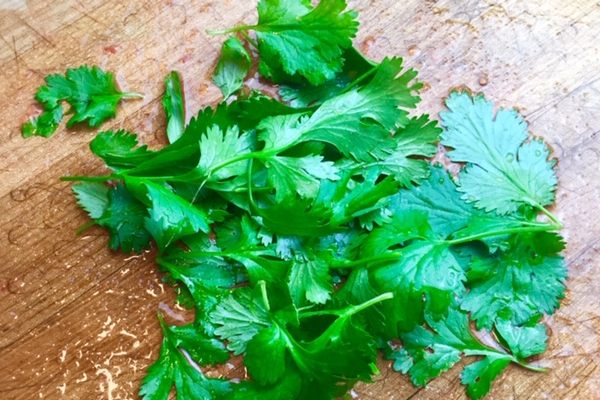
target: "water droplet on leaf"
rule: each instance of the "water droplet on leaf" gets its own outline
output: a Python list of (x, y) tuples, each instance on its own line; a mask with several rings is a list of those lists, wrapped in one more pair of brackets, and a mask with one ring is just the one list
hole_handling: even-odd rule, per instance
[(512, 163), (514, 159), (514, 155), (512, 153), (508, 153), (506, 156), (506, 161), (510, 163), (511, 161)]

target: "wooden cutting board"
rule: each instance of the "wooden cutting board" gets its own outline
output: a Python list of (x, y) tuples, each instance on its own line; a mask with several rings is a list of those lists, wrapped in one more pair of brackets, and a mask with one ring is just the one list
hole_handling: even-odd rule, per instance
[[(199, 107), (219, 101), (219, 92), (208, 80), (223, 38), (207, 36), (204, 31), (255, 20), (255, 1), (60, 0), (0, 0), (0, 399), (134, 399), (146, 366), (157, 356), (160, 338), (156, 315), (160, 309), (174, 324), (190, 316), (173, 306), (173, 290), (161, 283), (150, 254), (130, 257), (108, 251), (106, 234), (98, 228), (76, 237), (75, 229), (87, 220), (74, 201), (69, 184), (58, 181), (61, 175), (102, 173), (102, 166), (86, 149), (93, 133), (84, 129), (67, 132), (61, 129), (53, 139), (21, 139), (18, 126), (35, 111), (33, 95), (45, 75), (87, 63), (115, 71), (122, 88), (145, 93), (145, 100), (123, 104), (116, 118), (102, 128), (123, 128), (139, 133), (143, 141), (154, 147), (163, 142), (164, 118), (160, 104), (163, 77), (171, 68), (183, 72), (189, 118)], [(560, 185), (556, 213), (564, 222), (568, 247), (565, 254), (570, 269), (569, 291), (562, 307), (550, 321), (550, 347), (541, 362), (552, 370), (542, 375), (511, 367), (495, 384), (490, 399), (600, 399), (600, 216), (600, 2), (587, 0), (423, 1), (370, 0), (350, 2), (360, 13), (362, 27), (355, 44), (374, 60), (389, 55), (404, 55), (426, 83), (421, 110), (437, 115), (443, 98), (453, 86), (466, 85), (504, 106), (517, 106), (529, 120), (533, 132), (549, 141), (559, 160)], [(360, 399), (464, 399), (457, 367), (424, 389), (416, 389), (382, 362), (382, 374), (373, 385), (361, 385), (354, 390)], [(214, 373), (243, 374), (235, 362)]]

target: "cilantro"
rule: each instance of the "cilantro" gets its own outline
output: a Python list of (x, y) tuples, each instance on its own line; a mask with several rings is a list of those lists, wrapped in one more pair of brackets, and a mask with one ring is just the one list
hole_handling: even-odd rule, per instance
[(318, 105), (327, 100), (338, 95), (348, 88), (357, 78), (369, 76), (373, 71), (374, 62), (368, 60), (354, 48), (347, 48), (343, 54), (344, 62), (342, 71), (336, 75), (334, 79), (329, 80), (318, 86), (314, 86), (308, 83), (288, 83), (284, 85), (280, 85), (279, 94), (284, 101), (295, 107), (305, 107)]
[(326, 263), (322, 260), (308, 260), (300, 258), (293, 262), (291, 269), (289, 280), (289, 286), (291, 295), (297, 305), (303, 305), (306, 301), (314, 303), (325, 303), (330, 299), (331, 285), (331, 278), (329, 274), (329, 269)]
[(106, 211), (108, 207), (109, 199), (108, 200), (109, 187), (101, 183), (79, 183), (81, 184), (74, 185), (72, 189), (78, 200), (78, 202), (81, 206), (89, 215), (93, 219), (99, 219)]
[(129, 168), (152, 157), (153, 153), (146, 148), (148, 147), (144, 145), (137, 147), (138, 142), (137, 135), (123, 130), (115, 131), (109, 131), (101, 132), (90, 142), (90, 148), (93, 153), (99, 157), (111, 168), (116, 170)]
[(67, 123), (68, 128), (80, 122), (87, 122), (90, 127), (97, 127), (106, 120), (115, 116), (117, 104), (123, 99), (142, 97), (138, 94), (121, 92), (116, 86), (112, 73), (104, 71), (97, 67), (82, 66), (75, 69), (67, 69), (65, 76), (54, 74), (46, 77), (46, 85), (40, 87), (36, 94), (36, 98), (43, 107), (45, 112), (22, 125), (22, 132), (24, 137), (37, 136), (49, 137), (54, 133), (63, 117), (63, 112), (61, 102), (66, 101), (71, 107), (72, 116)]
[[(227, 358), (227, 353), (220, 342), (204, 337), (202, 333), (192, 326), (176, 327), (168, 327), (160, 317), (161, 326), (164, 336), (159, 357), (148, 369), (148, 373), (144, 379), (139, 394), (143, 400), (168, 400), (172, 387), (175, 386), (178, 399), (188, 400), (201, 399), (219, 399), (230, 391), (229, 385), (226, 381), (208, 378), (193, 364), (194, 360), (189, 359), (187, 355), (202, 363), (224, 362)], [(192, 351), (183, 352), (188, 346)]]
[(163, 96), (162, 104), (165, 111), (167, 122), (166, 132), (170, 143), (173, 143), (181, 137), (185, 128), (185, 110), (182, 86), (180, 76), (176, 71), (172, 71), (165, 79), (165, 92)]
[(460, 178), (460, 190), (465, 193), (466, 200), (487, 211), (494, 210), (502, 214), (514, 212), (523, 204), (538, 208), (552, 203), (557, 180), (553, 167), (556, 161), (548, 160), (549, 148), (539, 139), (528, 139), (527, 125), (515, 110), (500, 109), (494, 117), (492, 104), (480, 96), (472, 97), (465, 93), (455, 92), (449, 96), (446, 102), (449, 111), (440, 114), (446, 130), (442, 139), (443, 144), (452, 148), (448, 155), (454, 161), (470, 163), (468, 167), (462, 171)]
[(209, 217), (202, 208), (196, 207), (167, 188), (152, 182), (132, 178), (128, 178), (125, 183), (139, 196), (145, 191), (148, 199), (151, 205), (148, 209), (149, 217), (144, 219), (146, 229), (151, 233), (160, 248), (165, 248), (171, 243), (187, 235), (190, 235), (200, 231), (208, 233), (210, 221)]
[(109, 247), (114, 250), (120, 249), (126, 252), (139, 252), (149, 247), (150, 236), (144, 226), (144, 221), (147, 214), (146, 208), (132, 196), (122, 183), (110, 188), (102, 184), (89, 182), (76, 185), (73, 189), (81, 206), (97, 224), (108, 229), (110, 233)]
[(223, 44), (221, 51), (221, 56), (214, 72), (213, 79), (214, 83), (220, 88), (224, 98), (226, 99), (243, 87), (244, 80), (249, 71), (251, 63), (250, 56), (240, 40), (234, 37), (230, 37)]
[(496, 318), (506, 319), (521, 324), (543, 313), (550, 314), (558, 307), (558, 302), (564, 295), (564, 281), (566, 277), (566, 271), (562, 257), (555, 255), (556, 248), (562, 249), (562, 243), (557, 236), (543, 233), (524, 234), (513, 237), (510, 249), (484, 258), (475, 258), (467, 271), (468, 282), (471, 289), (464, 299), (462, 306), (465, 310), (471, 312), (479, 327), (490, 328)]
[(472, 399), (479, 399), (489, 391), (492, 381), (512, 362), (533, 370), (539, 370), (539, 368), (522, 363), (519, 358), (503, 351), (488, 347), (480, 342), (471, 332), (467, 315), (457, 310), (453, 307), (446, 318), (437, 321), (431, 318), (427, 318), (428, 330), (420, 326), (401, 336), (404, 349), (388, 352), (388, 358), (394, 359), (394, 368), (401, 372), (410, 374), (412, 383), (422, 387), (429, 381), (452, 367), (459, 362), (462, 356), (470, 357), (477, 356), (484, 358), (466, 366), (461, 375), (461, 382), (467, 386), (467, 392)]
[[(543, 319), (553, 314), (564, 296), (567, 271), (561, 252), (565, 247), (558, 218), (547, 208), (553, 203), (557, 180), (547, 144), (529, 136), (526, 123), (516, 112), (502, 109), (494, 114), (492, 103), (482, 96), (454, 91), (447, 99), (440, 126), (427, 115), (413, 116), (421, 86), (414, 70), (404, 68), (402, 58), (393, 57), (372, 63), (350, 45), (357, 29), (356, 15), (343, 0), (260, 0), (257, 25), (235, 27), (225, 32), (239, 34), (226, 40), (212, 78), (224, 95), (220, 104), (201, 109), (186, 126), (181, 77), (174, 71), (166, 77), (163, 101), (169, 145), (153, 150), (138, 142), (138, 135), (124, 130), (100, 132), (91, 142), (90, 149), (111, 171), (105, 176), (76, 176), (63, 179), (81, 182), (72, 187), (78, 202), (93, 220), (81, 229), (96, 224), (109, 230), (109, 248), (135, 253), (155, 246), (156, 261), (167, 283), (176, 287), (179, 303), (196, 311), (193, 324), (170, 327), (159, 317), (164, 339), (158, 358), (148, 369), (139, 394), (144, 400), (166, 399), (174, 387), (178, 399), (342, 399), (357, 381), (369, 381), (379, 372), (376, 365), (378, 349), (393, 361), (393, 369), (409, 375), (413, 385), (422, 386), (466, 360), (460, 377), (469, 397), (478, 399), (488, 394), (494, 381), (511, 363), (533, 371), (544, 371), (529, 362), (547, 349), (547, 334)], [(123, 94), (116, 89), (111, 74), (85, 67), (67, 71), (66, 77), (51, 75), (36, 96), (47, 111), (23, 127), (24, 134), (51, 135), (62, 119), (61, 101), (71, 103), (73, 116), (68, 124), (83, 121), (94, 127), (113, 114)], [(199, 366), (224, 363), (230, 355), (242, 356), (248, 379), (232, 382), (205, 377)], [(258, 64), (259, 74), (278, 87), (280, 98), (241, 89), (252, 65)], [(459, 172), (454, 176), (440, 165), (430, 165), (438, 151), (444, 151)]]
[(257, 296), (253, 296), (251, 291), (247, 290), (238, 290), (223, 300), (210, 315), (210, 321), (218, 327), (215, 330), (215, 334), (228, 341), (228, 348), (236, 354), (240, 354), (245, 351), (247, 343), (264, 327), (269, 327), (268, 311), (265, 306)]
[(299, 75), (305, 78), (314, 86), (333, 78), (342, 68), (343, 60), (341, 56), (344, 49), (349, 48), (356, 33), (358, 25), (355, 11), (345, 11), (346, 5), (345, 0), (322, 0), (314, 9), (308, 0), (261, 0), (258, 6), (259, 21), (255, 26), (242, 26), (229, 30), (229, 32), (255, 30), (258, 41), (258, 47), (261, 56), (259, 70), (263, 76), (277, 80), (281, 77)]

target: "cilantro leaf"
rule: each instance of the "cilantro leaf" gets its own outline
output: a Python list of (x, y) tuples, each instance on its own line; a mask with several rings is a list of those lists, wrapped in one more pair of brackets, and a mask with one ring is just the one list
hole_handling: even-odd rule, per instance
[(295, 305), (301, 306), (307, 302), (323, 304), (330, 299), (330, 293), (332, 289), (331, 278), (328, 265), (321, 259), (305, 259), (301, 257), (296, 257), (291, 267), (288, 285)]
[(261, 298), (255, 295), (248, 289), (240, 289), (222, 300), (210, 314), (209, 318), (212, 323), (218, 327), (214, 330), (215, 334), (223, 339), (228, 341), (228, 349), (237, 355), (242, 353), (246, 350), (246, 346), (249, 341), (265, 327), (269, 327), (271, 323), (268, 312)]
[(138, 146), (137, 135), (123, 130), (116, 131), (106, 131), (98, 133), (90, 144), (90, 148), (93, 153), (99, 157), (112, 169), (117, 170), (130, 168), (153, 157), (153, 152), (147, 149), (147, 145)]
[(379, 181), (377, 176), (368, 176), (361, 183), (351, 180), (352, 171), (346, 171), (341, 179), (336, 181), (322, 180), (318, 195), (315, 200), (288, 198), (285, 202), (273, 203), (264, 202), (268, 207), (257, 207), (253, 210), (261, 216), (261, 224), (271, 231), (281, 235), (318, 236), (327, 235), (340, 230), (341, 226), (358, 217), (381, 207), (381, 202), (387, 197), (397, 192), (398, 187), (395, 180), (388, 178)]
[(184, 348), (191, 358), (200, 365), (211, 365), (223, 363), (229, 359), (229, 354), (223, 343), (213, 338), (208, 337), (201, 327), (195, 324), (189, 324), (180, 326), (170, 326), (166, 327), (172, 344), (179, 348)]
[(446, 318), (436, 321), (431, 318), (427, 318), (427, 323), (431, 330), (419, 325), (412, 331), (401, 335), (403, 346), (413, 359), (413, 363), (409, 370), (412, 383), (418, 386), (423, 386), (429, 381), (449, 369), (460, 360), (461, 354), (467, 350), (473, 354), (489, 351), (475, 338), (469, 328), (467, 315), (451, 308)]
[(237, 284), (244, 281), (244, 276), (238, 268), (216, 258), (201, 257), (197, 258), (184, 256), (183, 253), (180, 258), (175, 255), (171, 255), (172, 259), (160, 258), (157, 262), (164, 270), (168, 271), (172, 278), (184, 283), (187, 288), (194, 299), (202, 299), (206, 292), (231, 288)]
[(321, 180), (325, 179), (334, 180), (339, 180), (338, 171), (333, 162), (328, 161), (324, 161), (322, 156), (313, 155), (302, 157), (290, 157), (276, 156), (269, 159), (265, 164), (268, 170), (267, 179), (275, 189), (276, 193), (275, 201), (281, 201), (292, 196), (297, 192), (301, 197), (312, 198), (316, 197), (319, 190)]
[(115, 116), (117, 106), (120, 100), (130, 98), (140, 98), (138, 94), (121, 92), (116, 85), (112, 73), (104, 71), (97, 67), (82, 66), (75, 69), (67, 69), (65, 76), (56, 74), (45, 77), (46, 85), (41, 86), (36, 93), (36, 98), (44, 108), (44, 112), (39, 116), (25, 123), (22, 127), (23, 136), (28, 137), (34, 135), (48, 137), (53, 134), (62, 118), (61, 102), (66, 101), (71, 107), (72, 116), (67, 123), (68, 128), (77, 123), (86, 122), (91, 127), (97, 127), (106, 120)]
[(553, 169), (555, 160), (548, 160), (550, 149), (539, 139), (528, 139), (527, 125), (520, 115), (514, 110), (499, 109), (494, 118), (492, 104), (481, 96), (472, 97), (465, 92), (454, 92), (445, 101), (449, 110), (440, 114), (445, 131), (442, 137), (442, 144), (454, 149), (447, 154), (451, 160), (458, 162), (468, 162), (467, 166), (461, 173), (459, 190), (464, 193), (463, 198), (488, 211), (494, 210), (501, 214), (514, 213), (522, 204), (539, 208), (553, 202), (557, 179)]
[(284, 235), (318, 236), (331, 233), (334, 230), (330, 224), (332, 213), (325, 205), (308, 199), (294, 198), (290, 198), (283, 202), (271, 204), (267, 207), (256, 207), (255, 211), (261, 217), (260, 221), (263, 226), (270, 231), (277, 234)]
[(84, 182), (73, 186), (72, 189), (77, 199), (78, 203), (89, 215), (93, 219), (97, 219), (101, 218), (109, 207), (109, 187), (102, 183)]
[(253, 136), (246, 134), (240, 135), (238, 127), (232, 127), (225, 131), (221, 131), (218, 127), (212, 126), (207, 129), (205, 134), (200, 138), (200, 158), (197, 169), (198, 174), (208, 177), (208, 180), (222, 180), (246, 172), (248, 160), (242, 160), (224, 165), (242, 154), (249, 153), (254, 144)]
[(120, 249), (125, 252), (139, 252), (149, 247), (150, 243), (150, 235), (145, 227), (145, 221), (148, 215), (146, 207), (132, 196), (123, 184), (118, 184), (108, 192), (108, 205), (101, 217), (97, 219), (97, 223), (109, 230), (110, 236), (109, 247), (114, 250)]
[(47, 109), (38, 116), (31, 119), (23, 124), (21, 129), (23, 137), (26, 138), (33, 136), (50, 137), (56, 130), (63, 117), (63, 112), (62, 107), (59, 106)]
[(461, 375), (461, 383), (467, 386), (467, 392), (470, 398), (476, 400), (483, 397), (490, 391), (492, 381), (510, 364), (511, 360), (509, 356), (500, 354), (493, 354), (485, 357), (481, 360), (473, 363), (465, 367)]
[[(244, 362), (251, 376), (261, 385), (266, 385), (275, 383), (285, 374), (286, 364), (286, 338), (282, 330), (276, 325), (272, 325), (271, 327), (263, 329), (249, 341), (246, 350)], [(266, 359), (270, 360), (268, 364), (263, 361)]]
[(425, 295), (430, 305), (443, 313), (450, 303), (453, 293), (460, 293), (464, 291), (463, 281), (465, 280), (464, 272), (448, 245), (426, 240), (420, 240), (412, 243), (403, 248), (391, 257), (397, 257), (398, 261), (374, 269), (372, 273), (376, 284), (384, 290), (399, 291), (406, 293), (414, 292)]
[(510, 322), (502, 320), (498, 320), (495, 324), (496, 331), (504, 341), (514, 356), (519, 359), (523, 359), (535, 355), (542, 353), (546, 350), (547, 335), (545, 327), (540, 324), (532, 326), (515, 326)]
[(351, 39), (355, 36), (358, 25), (355, 11), (344, 11), (346, 4), (344, 0), (321, 0), (315, 8), (310, 7), (310, 2), (303, 0), (261, 0), (258, 6), (259, 21), (257, 25), (249, 27), (241, 27), (241, 29), (252, 29), (256, 31), (260, 56), (259, 72), (265, 77), (277, 80), (281, 70), (286, 74), (292, 76), (297, 74), (305, 78), (313, 85), (318, 85), (332, 78), (341, 70), (343, 64), (342, 51), (352, 45)]
[[(306, 380), (330, 384), (334, 384), (341, 379), (367, 379), (372, 373), (370, 365), (376, 361), (375, 341), (359, 324), (353, 323), (352, 316), (369, 307), (382, 301), (388, 300), (393, 296), (388, 292), (355, 306), (350, 306), (341, 310), (332, 310), (327, 313), (337, 316), (335, 320), (321, 333), (314, 339), (306, 342), (297, 340), (284, 325), (275, 323), (252, 338), (248, 345), (245, 362), (251, 375), (262, 383), (271, 383), (283, 375), (287, 356), (289, 356)], [(270, 375), (270, 366), (260, 362), (262, 356), (265, 352), (269, 352), (271, 363), (275, 366), (273, 372), (274, 376)]]
[(133, 178), (126, 178), (126, 183), (128, 187), (139, 193), (146, 191), (147, 200), (152, 204), (149, 210), (149, 217), (145, 219), (145, 227), (152, 235), (161, 249), (165, 249), (168, 245), (185, 236), (194, 234), (200, 231), (208, 233), (211, 220), (204, 210), (190, 203), (167, 188), (150, 181)]
[[(161, 318), (161, 326), (163, 330), (163, 340), (159, 357), (149, 368), (141, 386), (139, 394), (143, 400), (168, 400), (172, 386), (176, 387), (177, 399), (184, 400), (207, 399), (205, 400), (220, 399), (230, 391), (230, 386), (228, 382), (216, 379), (207, 378), (180, 350), (180, 346), (194, 346), (194, 348), (202, 347), (204, 351), (213, 353), (214, 360), (226, 361), (227, 354), (218, 342), (203, 338), (197, 330), (192, 334), (193, 327), (167, 327)], [(205, 352), (202, 357), (208, 357)]]
[(397, 245), (406, 243), (413, 239), (426, 239), (431, 236), (431, 229), (428, 224), (427, 214), (423, 212), (410, 210), (402, 213), (395, 213), (388, 222), (379, 227), (375, 228), (362, 242), (360, 248), (361, 256), (367, 257), (380, 255), (389, 249)]
[(185, 127), (185, 110), (183, 92), (181, 80), (179, 74), (175, 71), (171, 71), (165, 79), (165, 91), (163, 95), (162, 104), (166, 115), (167, 125), (166, 129), (169, 142), (172, 143), (178, 140), (183, 134)]
[(402, 190), (392, 200), (392, 210), (398, 213), (413, 210), (426, 213), (432, 230), (439, 237), (445, 238), (467, 225), (474, 212), (474, 207), (463, 201), (451, 176), (438, 165), (430, 168), (429, 179), (422, 181), (421, 185)]
[(264, 386), (251, 381), (245, 381), (233, 387), (234, 391), (232, 395), (232, 400), (253, 400), (257, 399), (266, 400), (297, 400), (301, 389), (302, 381), (300, 375), (295, 371), (288, 368), (285, 375), (274, 385)]
[(282, 99), (293, 107), (306, 107), (319, 105), (323, 102), (340, 94), (357, 80), (373, 71), (374, 63), (368, 60), (353, 47), (345, 50), (343, 56), (345, 60), (342, 71), (333, 78), (318, 86), (314, 86), (308, 83), (288, 83), (279, 87), (279, 93)]
[(251, 61), (250, 56), (240, 40), (235, 37), (229, 37), (223, 44), (221, 51), (221, 55), (213, 74), (213, 81), (221, 90), (224, 100), (242, 88), (243, 82), (250, 69)]
[(402, 372), (406, 371), (410, 373), (412, 382), (416, 385), (423, 386), (431, 379), (437, 376), (457, 363), (462, 355), (469, 356), (484, 356), (481, 360), (472, 363), (465, 367), (461, 375), (461, 382), (467, 386), (467, 392), (470, 398), (478, 399), (484, 396), (489, 392), (492, 382), (511, 362), (519, 363), (522, 367), (539, 370), (535, 367), (521, 363), (513, 355), (485, 346), (479, 342), (471, 332), (467, 315), (452, 307), (446, 318), (436, 321), (427, 317), (427, 324), (430, 330), (420, 326), (411, 332), (401, 336), (405, 351), (392, 352), (390, 356), (398, 362), (394, 364)]
[(390, 132), (408, 124), (407, 112), (402, 108), (413, 108), (419, 98), (412, 94), (421, 85), (412, 82), (416, 75), (412, 69), (402, 73), (402, 59), (386, 59), (378, 67), (372, 80), (364, 87), (352, 90), (326, 101), (309, 117), (301, 115), (290, 115), (274, 117), (263, 120), (258, 127), (261, 132), (259, 138), (265, 142), (265, 151), (281, 151), (306, 141), (320, 141), (333, 145), (343, 154), (359, 161), (371, 161), (385, 157), (394, 144), (390, 137)]
[(405, 127), (397, 131), (395, 135), (396, 145), (390, 154), (378, 161), (361, 165), (362, 169), (372, 169), (381, 174), (393, 176), (398, 182), (404, 186), (409, 186), (413, 183), (418, 183), (429, 176), (429, 163), (421, 158), (426, 157), (431, 157), (437, 152), (437, 142), (441, 129), (438, 128), (435, 121), (430, 121), (428, 115), (422, 115), (424, 116), (412, 118)]
[(562, 247), (560, 238), (553, 234), (541, 233), (515, 235), (511, 240), (511, 247), (506, 251), (483, 258), (475, 258), (467, 271), (467, 285), (470, 289), (460, 305), (465, 310), (471, 312), (479, 327), (491, 328), (496, 319), (509, 320), (516, 324), (521, 324), (542, 313), (551, 314), (558, 306), (558, 302), (564, 295), (564, 283), (567, 273), (562, 257), (556, 254)]

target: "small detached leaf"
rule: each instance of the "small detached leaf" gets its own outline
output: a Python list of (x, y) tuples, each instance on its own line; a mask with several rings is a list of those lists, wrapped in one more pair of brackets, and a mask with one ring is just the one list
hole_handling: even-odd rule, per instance
[(36, 94), (36, 99), (42, 104), (44, 111), (41, 115), (30, 120), (22, 126), (23, 137), (36, 136), (50, 137), (55, 131), (63, 116), (61, 103), (65, 100), (70, 106), (72, 115), (67, 124), (68, 128), (78, 123), (85, 122), (91, 127), (97, 127), (106, 120), (115, 116), (117, 105), (122, 99), (135, 98), (142, 98), (139, 94), (121, 92), (117, 87), (112, 73), (104, 71), (98, 67), (81, 66), (75, 69), (67, 69), (65, 76), (54, 74), (46, 77), (46, 85), (40, 87)]
[(224, 42), (221, 50), (221, 54), (213, 75), (213, 81), (221, 90), (224, 99), (228, 98), (237, 91), (242, 88), (244, 80), (248, 73), (251, 65), (251, 60), (250, 56), (240, 40), (235, 37), (230, 37)]
[(169, 73), (165, 79), (165, 91), (163, 95), (162, 104), (165, 112), (167, 123), (167, 136), (170, 144), (176, 141), (183, 135), (185, 128), (185, 113), (184, 98), (181, 80), (179, 73), (175, 71)]

